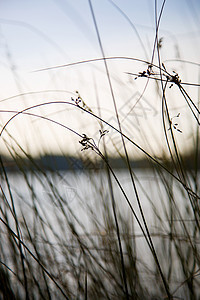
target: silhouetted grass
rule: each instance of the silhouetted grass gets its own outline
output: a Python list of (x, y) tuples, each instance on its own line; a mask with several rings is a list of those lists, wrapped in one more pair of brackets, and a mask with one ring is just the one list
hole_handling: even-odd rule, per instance
[[(0, 245), (0, 298), (5, 299), (200, 299), (200, 273), (199, 238), (200, 221), (198, 165), (199, 147), (199, 108), (187, 91), (188, 84), (197, 90), (200, 85), (181, 81), (177, 73), (169, 73), (160, 56), (161, 41), (159, 37), (159, 28), (166, 0), (162, 4), (161, 11), (157, 17), (157, 1), (155, 1), (155, 20), (156, 26), (153, 50), (150, 54), (151, 60), (144, 60), (128, 57), (106, 57), (93, 7), (89, 0), (90, 9), (102, 57), (54, 67), (57, 68), (103, 61), (112, 99), (117, 127), (103, 117), (101, 106), (95, 111), (87, 105), (78, 92), (71, 99), (55, 101), (44, 101), (19, 111), (13, 110), (1, 110), (13, 114), (3, 125), (0, 132), (1, 138), (12, 158), (12, 163), (17, 167), (18, 173), (7, 172), (5, 158), (0, 159), (1, 166)], [(144, 68), (138, 73), (128, 73), (140, 80), (146, 80), (145, 90), (150, 80), (154, 80), (160, 94), (161, 106), (161, 123), (168, 153), (167, 158), (160, 155), (159, 159), (151, 152), (151, 141), (147, 139), (148, 147), (144, 148), (124, 131), (122, 119), (116, 103), (115, 94), (108, 62), (124, 60), (143, 63)], [(60, 171), (42, 166), (39, 159), (34, 157), (18, 143), (14, 136), (9, 133), (9, 126), (22, 115), (47, 122), (71, 133), (80, 145), (79, 159), (83, 161), (81, 170)], [(176, 88), (183, 98), (196, 124), (193, 140), (193, 169), (188, 169), (188, 165), (176, 139), (176, 133), (183, 134), (176, 120), (181, 114), (172, 115), (168, 101), (168, 88)], [(59, 105), (67, 109), (72, 109), (72, 113), (80, 112), (99, 124), (99, 138), (76, 130), (48, 116), (35, 112), (37, 108), (57, 107)], [(106, 139), (109, 135), (109, 129), (119, 135), (121, 148), (112, 141), (126, 168), (120, 171), (113, 168)], [(151, 167), (142, 171), (133, 168), (131, 162), (133, 149), (141, 153)], [(89, 153), (93, 155), (90, 162), (95, 168), (88, 168), (86, 163)], [(9, 143), (4, 137), (5, 132), (10, 137)], [(120, 13), (124, 13), (111, 1)], [(39, 71), (49, 70), (54, 68), (47, 68)], [(158, 63), (154, 63), (156, 55)]]

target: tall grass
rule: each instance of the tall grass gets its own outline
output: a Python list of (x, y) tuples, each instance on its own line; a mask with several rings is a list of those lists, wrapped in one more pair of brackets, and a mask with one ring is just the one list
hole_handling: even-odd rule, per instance
[[(111, 95), (116, 125), (106, 119), (97, 98), (98, 110), (91, 108), (78, 92), (68, 100), (46, 101), (18, 110), (1, 110), (1, 113), (11, 113), (11, 117), (3, 124), (0, 133), (1, 139), (9, 153), (15, 172), (8, 172), (8, 159), (1, 155), (0, 162), (1, 166), (0, 245), (0, 298), (7, 299), (200, 299), (200, 273), (199, 240), (200, 219), (198, 166), (199, 146), (199, 107), (186, 89), (189, 85), (198, 90), (199, 83), (182, 82), (177, 73), (169, 71), (163, 62), (160, 53), (162, 41), (159, 37), (159, 28), (165, 8), (164, 0), (158, 15), (157, 2), (155, 0), (155, 38), (150, 60), (144, 60), (131, 57), (106, 57), (92, 1), (88, 0), (89, 6), (101, 54), (100, 58), (76, 62), (55, 68), (102, 62), (105, 69), (105, 74)], [(168, 153), (156, 158), (151, 148), (151, 141), (146, 140), (147, 147), (140, 146), (133, 137), (131, 130), (129, 135), (122, 123), (123, 116), (117, 106), (115, 91), (109, 67), (109, 61), (126, 61), (133, 63), (139, 62), (142, 66), (140, 72), (126, 72), (138, 81), (146, 80), (145, 88), (137, 103), (140, 101), (150, 81), (155, 82), (161, 105), (161, 126)], [(76, 161), (69, 158), (68, 154), (62, 153), (68, 163), (73, 166), (72, 170), (64, 172), (41, 164), (44, 161), (32, 156), (9, 131), (9, 126), (23, 116), (45, 122), (71, 134), (80, 147), (78, 155), (82, 162), (81, 169), (77, 170)], [(196, 125), (193, 137), (193, 145), (190, 156), (183, 155), (178, 142), (177, 134), (185, 134), (179, 125), (180, 113), (175, 115), (171, 112), (168, 97), (171, 88), (181, 95)], [(86, 132), (79, 132), (67, 124), (38, 112), (38, 108), (52, 107), (56, 110), (59, 105), (73, 113), (80, 113), (89, 120), (93, 120), (98, 124), (99, 136), (90, 135)], [(122, 170), (116, 170), (109, 154), (109, 147), (112, 143), (124, 166)], [(132, 153), (140, 152), (146, 165), (145, 171), (134, 168)], [(136, 29), (129, 19), (113, 2), (109, 0), (128, 21), (134, 30)], [(117, 144), (112, 138), (111, 131), (119, 137)], [(9, 141), (4, 137), (5, 133), (9, 137)], [(47, 68), (40, 71), (50, 70), (54, 68)], [(145, 136), (145, 132), (141, 132), (141, 136)]]

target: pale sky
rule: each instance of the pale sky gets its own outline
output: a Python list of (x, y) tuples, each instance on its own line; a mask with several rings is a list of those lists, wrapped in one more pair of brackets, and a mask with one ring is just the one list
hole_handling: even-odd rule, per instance
[[(33, 1), (17, 0), (1, 0), (0, 5), (0, 79), (1, 83), (0, 98), (0, 110), (20, 111), (36, 104), (53, 101), (70, 101), (77, 91), (94, 113), (99, 114), (98, 104), (103, 118), (117, 127), (112, 98), (107, 79), (103, 62), (96, 62), (35, 72), (37, 70), (102, 57), (88, 1), (84, 0), (37, 0)], [(112, 83), (120, 118), (123, 122), (124, 132), (146, 150), (156, 155), (160, 155), (166, 148), (163, 133), (161, 113), (161, 100), (154, 81), (150, 81), (142, 99), (136, 104), (139, 97), (143, 91), (146, 81), (145, 77), (134, 80), (134, 76), (129, 76), (127, 72), (137, 73), (145, 70), (147, 66), (143, 63), (129, 60), (116, 59), (108, 62)], [(93, 0), (92, 3), (104, 51), (106, 56), (129, 57), (150, 61), (155, 37), (155, 1), (147, 0), (136, 1), (132, 0)], [(161, 58), (170, 74), (174, 71), (178, 72), (182, 82), (199, 83), (199, 66), (173, 60), (179, 59), (200, 64), (200, 0), (166, 0), (159, 30), (159, 38), (162, 38)], [(9, 123), (2, 135), (1, 142), (1, 148), (4, 152), (6, 142), (9, 149), (15, 148), (20, 152), (17, 143), (27, 151), (36, 154), (68, 152), (74, 154), (81, 149), (78, 137), (68, 132), (68, 130), (37, 117), (19, 115)], [(91, 117), (68, 105), (54, 104), (31, 110), (29, 112), (39, 115), (48, 117), (76, 131), (80, 134), (84, 133), (98, 141), (99, 123)], [(177, 139), (181, 147), (191, 147), (193, 140), (194, 124), (192, 115), (189, 111), (177, 88), (173, 87), (166, 93), (172, 118), (180, 112), (178, 121), (182, 134), (177, 132)], [(120, 151), (120, 138), (111, 129), (106, 138), (109, 149), (113, 149), (112, 144)], [(13, 114), (13, 112), (0, 112), (0, 124), (2, 128)], [(194, 102), (198, 103), (198, 87), (186, 87)], [(158, 14), (164, 1), (157, 1)], [(154, 63), (158, 62), (156, 53)], [(135, 152), (131, 145), (130, 151)]]

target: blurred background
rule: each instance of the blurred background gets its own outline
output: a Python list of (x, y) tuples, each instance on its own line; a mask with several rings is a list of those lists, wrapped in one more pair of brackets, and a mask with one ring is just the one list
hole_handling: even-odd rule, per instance
[[(0, 80), (1, 84), (0, 95), (0, 124), (1, 129), (16, 112), (29, 108), (28, 112), (38, 116), (24, 115), (20, 114), (8, 124), (2, 134), (1, 143), (1, 154), (16, 151), (23, 155), (21, 148), (35, 156), (47, 154), (62, 154), (79, 155), (81, 148), (80, 137), (66, 129), (39, 116), (45, 117), (60, 123), (74, 130), (79, 134), (85, 134), (94, 139), (98, 144), (100, 124), (94, 117), (67, 103), (60, 104), (59, 100), (74, 103), (71, 98), (75, 99), (79, 94), (85, 103), (86, 107), (109, 123), (118, 128), (110, 89), (103, 60), (79, 63), (84, 61), (102, 58), (102, 54), (95, 29), (89, 2), (85, 0), (53, 0), (29, 1), (1, 0), (0, 5)], [(115, 99), (123, 132), (144, 149), (153, 155), (160, 157), (165, 154), (167, 149), (162, 124), (161, 102), (162, 96), (160, 83), (143, 77), (135, 79), (136, 75), (131, 75), (126, 73), (139, 74), (147, 69), (147, 64), (136, 59), (151, 62), (156, 31), (155, 1), (147, 0), (138, 1), (106, 0), (99, 1), (93, 0), (92, 5), (105, 56), (116, 58), (107, 60)], [(162, 14), (158, 33), (161, 59), (169, 73), (177, 72), (182, 82), (199, 83), (200, 23), (200, 2), (196, 0), (166, 0)], [(189, 152), (193, 144), (195, 120), (177, 86), (167, 89), (166, 94), (170, 115), (179, 131), (175, 131), (175, 135), (182, 151)], [(109, 130), (105, 140), (108, 146), (109, 155), (114, 155), (121, 152), (122, 147), (119, 134), (104, 125), (102, 130)], [(194, 102), (198, 105), (199, 90), (197, 86), (184, 86)], [(128, 155), (138, 157), (141, 153), (131, 146)], [(163, 1), (157, 1), (157, 19), (160, 12)], [(35, 108), (30, 108), (36, 104), (55, 102)], [(157, 52), (152, 62), (158, 64)]]

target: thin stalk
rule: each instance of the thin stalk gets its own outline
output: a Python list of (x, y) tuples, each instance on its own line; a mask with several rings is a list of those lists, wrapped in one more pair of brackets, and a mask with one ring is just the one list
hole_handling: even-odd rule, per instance
[(9, 182), (6, 171), (4, 167), (4, 165), (0, 154), (0, 163), (2, 168), (6, 183), (9, 193), (9, 195), (11, 200), (12, 210), (14, 218), (16, 230), (17, 232), (18, 242), (18, 246), (20, 254), (22, 269), (24, 280), (24, 284), (26, 295), (26, 300), (29, 300), (28, 285), (27, 280), (25, 267), (24, 262), (24, 256), (22, 248), (21, 238), (20, 229), (19, 225), (15, 208), (14, 200), (12, 194)]
[(65, 298), (65, 299), (69, 300), (68, 296), (65, 293), (58, 283), (57, 283), (53, 277), (42, 264), (26, 245), (22, 240), (20, 240), (20, 236), (19, 238), (17, 234), (15, 234), (15, 233), (4, 220), (0, 217), (0, 220), (6, 227), (10, 232), (12, 234), (13, 238), (15, 238), (19, 241), (20, 241), (20, 243), (27, 251), (32, 257), (40, 266), (48, 276), (54, 283), (60, 291)]

